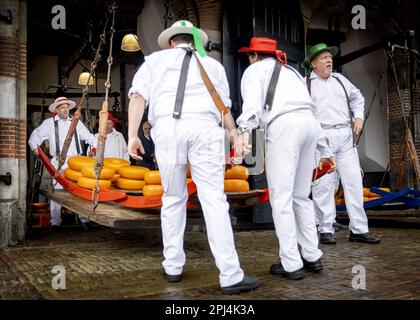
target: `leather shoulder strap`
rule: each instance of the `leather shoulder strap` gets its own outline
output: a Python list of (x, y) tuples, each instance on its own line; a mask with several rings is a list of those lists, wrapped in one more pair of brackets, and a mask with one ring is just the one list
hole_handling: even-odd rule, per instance
[(224, 115), (228, 113), (229, 111), (227, 107), (225, 105), (220, 96), (217, 92), (208, 75), (200, 61), (195, 51), (194, 50), (194, 54), (196, 58), (200, 71), (201, 76), (206, 87), (214, 102), (220, 113)]
[(74, 132), (74, 136), (76, 145), (77, 154), (80, 155), (81, 155), (80, 141), (79, 140), (77, 130), (77, 125)]
[(342, 81), (337, 76), (333, 75), (334, 78), (336, 79), (343, 89), (346, 97), (346, 100), (349, 112), (350, 120), (350, 122), (354, 122), (352, 120), (352, 114), (350, 104), (350, 100), (346, 89), (345, 88), (345, 87)]
[(265, 110), (270, 111), (272, 108), (272, 106), (275, 94), (276, 88), (279, 78), (280, 72), (282, 67), (282, 63), (276, 61), (273, 70), (271, 78), (269, 84), (266, 96), (264, 107)]
[(58, 120), (54, 120), (55, 137), (56, 154), (56, 157), (59, 157), (60, 155), (60, 148), (59, 133), (58, 124)]
[(174, 108), (173, 115), (174, 118), (179, 119), (181, 116), (182, 108), (184, 97), (186, 84), (188, 73), (189, 64), (191, 59), (192, 53), (192, 51), (188, 50), (186, 50), (186, 54), (185, 55), (182, 63), (180, 76), (178, 84), (177, 92), (176, 97)]
[(307, 76), (306, 79), (306, 83), (309, 94), (311, 97), (311, 81), (310, 76)]

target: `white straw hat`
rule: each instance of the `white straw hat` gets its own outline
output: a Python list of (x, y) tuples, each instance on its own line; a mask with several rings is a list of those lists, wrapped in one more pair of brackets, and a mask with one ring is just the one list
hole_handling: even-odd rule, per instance
[(61, 105), (64, 104), (68, 104), (69, 106), (69, 110), (74, 108), (76, 105), (75, 101), (69, 100), (65, 97), (59, 97), (49, 106), (48, 110), (53, 113), (56, 112), (56, 108)]
[[(171, 27), (166, 29), (162, 31), (158, 38), (158, 44), (162, 49), (166, 49), (170, 48), (169, 40), (174, 36), (178, 34), (189, 34), (193, 35), (193, 27), (194, 27), (192, 23), (186, 20), (181, 20), (174, 23)], [(199, 32), (200, 38), (204, 47), (208, 41), (208, 37), (206, 33), (200, 29), (196, 28)]]

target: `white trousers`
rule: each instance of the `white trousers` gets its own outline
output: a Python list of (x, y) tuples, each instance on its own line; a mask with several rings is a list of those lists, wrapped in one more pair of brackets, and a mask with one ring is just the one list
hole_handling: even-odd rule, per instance
[(182, 273), (185, 262), (185, 255), (183, 244), (186, 221), (186, 202), (188, 198), (186, 186), (186, 176), (187, 162), (190, 163), (192, 177), (197, 187), (197, 194), (203, 211), (210, 248), (220, 273), (219, 278), (221, 286), (229, 286), (241, 281), (244, 275), (243, 271), (240, 266), (235, 246), (231, 223), (228, 211), (229, 207), (224, 190), (224, 171), (225, 167), (224, 148), (224, 131), (217, 124), (213, 118), (207, 118), (203, 115), (188, 116), (190, 114), (183, 114), (181, 120), (170, 117), (159, 118), (151, 131), (152, 138), (155, 143), (155, 153), (160, 172), (164, 194), (162, 199), (161, 218), (164, 260), (162, 264), (167, 274), (174, 275)]
[[(50, 211), (51, 215), (51, 221), (50, 219), (51, 225), (60, 226), (62, 221), (61, 216), (61, 210), (62, 206), (55, 202), (56, 201), (49, 200)], [(42, 181), (40, 187), (40, 189), (49, 189), (51, 188), (51, 184), (52, 178), (48, 171), (44, 168), (43, 170)], [(79, 218), (82, 223), (86, 223), (90, 220), (86, 218), (80, 215), (79, 214)], [(54, 157), (51, 161), (51, 162), (57, 169), (58, 163), (58, 162)], [(63, 187), (58, 183), (52, 182), (55, 183), (54, 189), (63, 189)], [(65, 163), (62, 169), (68, 168), (67, 167), (67, 163)]]
[(310, 110), (289, 113), (279, 117), (273, 121), (267, 129), (266, 156), (266, 172), (274, 224), (280, 247), (279, 254), (283, 268), (289, 272), (296, 271), (304, 266), (297, 246), (300, 245), (302, 257), (308, 261), (313, 262), (319, 259), (323, 254), (318, 247), (318, 240), (315, 222), (315, 216), (312, 202), (309, 197), (311, 188), (311, 181), (312, 171), (315, 165), (315, 151), (320, 131), (320, 126)]
[[(312, 187), (312, 191), (314, 188), (318, 188), (318, 202), (313, 201), (315, 209), (315, 222), (318, 227), (321, 223), (318, 212), (321, 210), (318, 207), (319, 203), (325, 202), (325, 208), (329, 209), (325, 211), (334, 211), (333, 223), (336, 223), (336, 219), (335, 200), (332, 204), (328, 202), (324, 199), (331, 195), (328, 193), (332, 192), (334, 197), (335, 191), (339, 186), (340, 180), (339, 176), (336, 171), (325, 175), (321, 178), (313, 182)], [(316, 160), (318, 164), (321, 157), (319, 152), (316, 152)], [(331, 189), (327, 189), (328, 186)], [(325, 192), (321, 192), (322, 189)], [(321, 184), (319, 183), (324, 182)], [(328, 181), (328, 183), (325, 182)]]
[[(368, 220), (363, 207), (363, 185), (362, 178), (357, 150), (353, 146), (353, 137), (351, 127), (338, 129), (324, 129), (330, 144), (332, 155), (336, 160), (338, 174), (340, 178), (343, 187), (347, 211), (350, 221), (349, 228), (354, 234), (368, 233)], [(336, 216), (336, 212), (334, 194), (336, 183), (335, 175), (328, 173), (314, 183), (312, 189), (312, 194), (315, 210), (319, 220), (319, 224), (318, 229), (320, 233), (334, 233), (333, 223)]]

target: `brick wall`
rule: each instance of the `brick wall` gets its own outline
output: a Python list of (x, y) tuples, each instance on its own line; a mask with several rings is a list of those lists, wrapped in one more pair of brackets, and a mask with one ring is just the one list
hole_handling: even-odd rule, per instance
[(13, 119), (8, 119), (0, 118), (0, 158), (15, 158), (26, 159), (26, 121), (21, 121), (19, 122)]
[(26, 43), (21, 43), (15, 39), (6, 37), (0, 37), (0, 50), (1, 54), (0, 65), (0, 76), (12, 77), (16, 77), (23, 80), (27, 80), (26, 68), (27, 58), (27, 52)]
[(222, 16), (222, 6), (220, 0), (198, 0), (197, 3), (198, 9), (200, 13), (200, 23), (202, 28), (213, 30), (221, 30)]
[[(419, 88), (411, 90), (409, 84), (404, 85), (402, 76), (401, 67), (408, 71), (409, 61), (409, 54), (398, 50), (394, 54), (394, 62), (397, 74), (399, 78), (401, 102), (396, 87), (395, 76), (391, 69), (388, 75), (388, 108), (389, 130), (389, 146), (390, 168), (391, 187), (396, 188), (404, 186), (412, 186), (416, 178), (410, 155), (405, 145), (405, 128), (402, 110), (403, 109), (413, 136), (417, 153), (420, 154), (420, 95)], [(403, 172), (402, 185), (397, 186), (396, 183), (401, 172)], [(400, 170), (404, 153), (404, 149), (406, 153), (405, 158), (404, 169)], [(402, 100), (403, 108), (401, 105)], [(410, 80), (407, 78), (407, 82)]]
[[(195, 10), (190, 1), (178, 1), (178, 6), (175, 6), (176, 13), (175, 16), (175, 20), (186, 19), (193, 23), (195, 25), (199, 25), (207, 34), (210, 40), (215, 43), (222, 43), (222, 17), (223, 15), (222, 0), (197, 0), (195, 1), (198, 14), (198, 19), (196, 16)], [(212, 50), (208, 55), (221, 62), (222, 60), (222, 55), (220, 51), (216, 50)]]
[[(391, 186), (396, 188), (396, 182), (401, 170), (401, 164), (405, 150), (405, 156), (406, 160), (404, 166), (403, 186), (411, 186), (416, 179), (410, 156), (407, 150), (405, 139), (405, 129), (402, 114), (401, 106), (395, 86), (394, 75), (391, 71), (388, 75), (388, 106), (389, 128), (389, 144), (390, 168)], [(409, 78), (405, 77), (407, 84), (403, 85), (404, 73), (408, 74), (410, 60), (408, 54), (398, 49), (394, 52), (394, 61), (399, 79), (402, 88), (401, 93), (406, 116), (410, 119), (409, 124), (414, 140), (417, 154), (420, 154), (420, 85), (417, 80), (416, 89), (410, 88)], [(416, 30), (416, 25), (418, 25), (417, 16), (412, 13), (419, 9), (419, 5), (417, 1), (407, 0), (401, 0), (398, 16), (401, 29), (406, 30)], [(410, 42), (410, 46), (414, 48), (418, 48), (418, 44), (413, 37)]]
[[(16, 78), (22, 80), (27, 80), (27, 71), (26, 67), (27, 63), (27, 52), (26, 43), (20, 42), (16, 39), (8, 37), (0, 37), (0, 50), (1, 54), (0, 65), (0, 76), (12, 78)], [(13, 158), (26, 159), (26, 121), (20, 121), (13, 119), (0, 118), (0, 158)]]

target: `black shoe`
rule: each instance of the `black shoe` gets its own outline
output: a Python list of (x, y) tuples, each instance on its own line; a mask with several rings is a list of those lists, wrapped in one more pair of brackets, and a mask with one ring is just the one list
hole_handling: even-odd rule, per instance
[(83, 229), (86, 231), (90, 231), (92, 229), (92, 225), (91, 222), (84, 222), (83, 224), (82, 222)]
[(59, 231), (60, 231), (60, 226), (58, 225), (52, 225), (49, 230), (50, 233), (55, 233)]
[(337, 223), (339, 222), (335, 222), (334, 221), (333, 226), (336, 232), (337, 231), (344, 230), (348, 230), (348, 226), (343, 224)]
[(303, 258), (302, 259), (304, 265), (304, 269), (308, 270), (310, 272), (314, 273), (318, 273), (322, 271), (323, 270), (323, 266), (321, 260), (322, 259), (319, 259), (313, 262), (309, 262)]
[(274, 275), (280, 275), (283, 277), (290, 278), (288, 279), (298, 280), (302, 279), (304, 275), (303, 272), (303, 268), (299, 269), (295, 271), (289, 272), (285, 271), (282, 265), (280, 259), (278, 262), (272, 265), (271, 266), (269, 272)]
[(245, 275), (244, 274), (244, 278), (239, 282), (233, 285), (226, 287), (221, 287), (221, 290), (223, 294), (238, 294), (242, 292), (246, 292), (254, 290), (259, 287), (260, 284), (258, 279), (255, 277), (249, 277)]
[(180, 282), (182, 278), (182, 273), (177, 275), (170, 275), (165, 272), (165, 269), (163, 272), (163, 277), (169, 282)]
[(354, 232), (350, 232), (349, 241), (352, 242), (360, 242), (372, 244), (377, 244), (382, 240), (380, 239), (375, 237), (369, 233), (357, 234), (352, 233)]
[(320, 242), (323, 244), (336, 244), (336, 240), (333, 234), (331, 233), (320, 233)]

